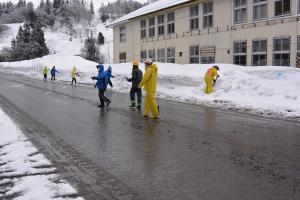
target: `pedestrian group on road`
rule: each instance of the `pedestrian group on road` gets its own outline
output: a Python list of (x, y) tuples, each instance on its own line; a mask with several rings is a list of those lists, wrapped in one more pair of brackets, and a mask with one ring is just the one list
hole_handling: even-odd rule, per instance
[[(145, 72), (143, 76), (143, 72), (139, 69), (139, 61), (133, 61), (132, 64), (133, 68), (132, 69), (131, 78), (126, 78), (127, 81), (131, 83), (130, 95), (131, 105), (128, 106), (131, 108), (135, 108), (141, 110), (142, 102), (142, 87), (146, 94), (144, 98), (144, 117), (148, 117), (152, 119), (157, 119), (160, 113), (159, 107), (156, 101), (156, 93), (158, 73), (158, 69), (156, 64), (150, 59), (146, 59), (144, 63), (145, 65)], [(97, 76), (90, 77), (92, 80), (96, 80), (94, 87), (98, 89), (98, 94), (100, 103), (97, 107), (104, 108), (106, 102), (106, 106), (110, 106), (111, 100), (104, 95), (108, 85), (113, 88), (113, 85), (110, 79), (115, 77), (112, 74), (112, 68), (110, 65), (107, 70), (104, 70), (104, 64), (100, 64), (96, 66), (98, 72)], [(204, 80), (206, 84), (205, 91), (206, 94), (209, 94), (213, 92), (213, 88), (215, 85), (216, 81), (219, 77), (218, 70), (219, 72), (219, 67), (216, 65), (208, 69), (204, 77)], [(71, 79), (72, 77), (71, 85), (77, 84), (76, 77), (80, 75), (75, 66), (71, 70)], [(59, 73), (54, 66), (53, 66), (50, 72), (51, 74), (51, 81), (55, 81), (56, 73)], [(44, 81), (47, 81), (47, 76), (49, 69), (46, 65), (43, 69)], [(136, 95), (137, 97), (137, 103), (136, 100)]]

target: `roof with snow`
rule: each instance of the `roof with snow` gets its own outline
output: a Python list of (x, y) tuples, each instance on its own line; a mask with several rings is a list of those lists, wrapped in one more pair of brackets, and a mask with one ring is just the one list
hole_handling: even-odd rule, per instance
[(175, 6), (181, 4), (192, 1), (193, 0), (160, 0), (153, 3), (147, 5), (128, 14), (124, 16), (117, 19), (108, 25), (108, 27), (112, 27), (116, 25), (122, 24), (134, 18), (148, 14), (161, 10)]

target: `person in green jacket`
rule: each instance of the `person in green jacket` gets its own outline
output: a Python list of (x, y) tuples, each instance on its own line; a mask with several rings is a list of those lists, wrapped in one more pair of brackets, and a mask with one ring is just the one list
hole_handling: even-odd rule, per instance
[(49, 68), (46, 66), (43, 68), (43, 71), (44, 79), (42, 80), (47, 81), (47, 77)]

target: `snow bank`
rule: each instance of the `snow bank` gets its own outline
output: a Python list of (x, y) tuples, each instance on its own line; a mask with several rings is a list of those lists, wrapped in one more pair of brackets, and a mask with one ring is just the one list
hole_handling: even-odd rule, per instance
[(0, 131), (1, 135), (0, 146), (0, 199), (5, 198), (19, 200), (37, 200), (64, 199), (83, 200), (83, 198), (61, 198), (65, 196), (75, 196), (79, 193), (68, 183), (55, 174), (56, 170), (46, 158), (41, 154), (38, 151), (21, 132), (9, 117), (0, 109)]
[[(218, 64), (220, 68), (220, 77), (216, 85), (214, 93), (208, 95), (204, 93), (205, 84), (203, 78), (207, 69), (213, 65), (192, 64), (186, 65), (157, 63), (159, 70), (158, 89), (157, 93), (158, 97), (182, 102), (228, 108), (254, 112), (269, 115), (277, 115), (287, 117), (296, 118), (300, 118), (300, 70), (296, 68), (278, 67), (273, 66), (263, 67), (246, 67), (227, 64)], [(44, 65), (50, 66), (55, 65), (59, 73), (57, 79), (65, 81), (70, 81), (70, 72), (73, 66), (76, 66), (80, 72), (79, 82), (89, 84), (94, 84), (90, 78), (97, 73), (95, 67), (97, 63), (88, 61), (80, 57), (60, 54), (46, 56), (42, 58), (26, 61), (7, 63), (0, 63), (2, 71), (17, 73), (25, 75), (29, 77), (42, 78), (41, 70)], [(122, 64), (112, 64), (113, 73), (116, 77), (112, 80), (114, 85), (113, 90), (126, 93), (130, 90), (130, 85), (125, 78), (131, 76), (131, 63), (124, 63)], [(140, 65), (143, 71), (144, 66)]]

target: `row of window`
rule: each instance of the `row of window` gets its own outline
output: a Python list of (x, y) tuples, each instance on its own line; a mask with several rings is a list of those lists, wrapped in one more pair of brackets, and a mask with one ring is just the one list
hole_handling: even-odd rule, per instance
[[(141, 60), (146, 60), (148, 58), (152, 59), (154, 61), (160, 62), (165, 63), (163, 62), (171, 63), (175, 63), (175, 48), (173, 47), (168, 47), (166, 53), (167, 51), (167, 55), (165, 55), (165, 48), (157, 49), (157, 54), (155, 49), (148, 50), (148, 55), (147, 57), (147, 52), (146, 50), (142, 50), (140, 53)], [(155, 56), (157, 55), (157, 57)]]
[[(278, 66), (290, 66), (290, 51), (291, 41), (290, 37), (279, 37), (273, 39), (273, 65)], [(198, 63), (207, 64), (215, 62), (215, 54), (216, 50), (215, 47), (211, 47), (199, 48), (199, 45), (194, 45), (189, 47), (189, 62), (194, 64)], [(141, 60), (144, 60), (148, 58), (152, 59), (154, 61), (160, 62), (175, 63), (175, 47), (170, 47), (165, 50), (164, 48), (159, 49), (141, 50), (140, 55)], [(267, 65), (267, 50), (268, 48), (267, 39), (258, 39), (252, 41), (252, 66), (263, 66)], [(247, 40), (243, 41), (237, 41), (233, 43), (233, 63), (239, 65), (247, 65)], [(126, 62), (126, 52), (119, 53), (119, 62)], [(297, 51), (300, 56), (300, 36), (298, 36), (297, 45)], [(180, 52), (180, 56), (182, 56), (182, 52)]]
[[(169, 13), (151, 17), (140, 21), (140, 38), (144, 39), (148, 37), (155, 37), (156, 35), (161, 36), (167, 34), (175, 34), (175, 12), (171, 12)], [(254, 21), (266, 19), (268, 18), (268, 0), (233, 0), (233, 11), (234, 13), (233, 20), (235, 24), (238, 24), (247, 22), (247, 1), (253, 1), (253, 19)], [(214, 8), (213, 1), (209, 1), (203, 4), (203, 28), (208, 28), (213, 27), (213, 16)], [(291, 0), (274, 0), (275, 17), (287, 15), (291, 13)], [(189, 7), (189, 22), (190, 30), (199, 30), (199, 4)], [(126, 42), (126, 30), (125, 26), (121, 26), (119, 30), (120, 34), (120, 42)], [(300, 14), (300, 0), (298, 0), (298, 11)]]
[[(290, 37), (281, 37), (279, 38), (274, 38), (273, 41), (273, 65), (278, 66), (290, 66)], [(267, 65), (267, 39), (261, 39), (257, 40), (253, 40), (252, 43), (252, 65), (255, 66), (263, 66)], [(247, 41), (236, 41), (238, 42), (234, 42), (233, 49), (233, 63), (239, 65), (246, 65), (247, 63)], [(299, 43), (299, 39), (298, 37), (298, 41)]]
[[(234, 23), (238, 24), (239, 23), (243, 23), (247, 22), (247, 0), (234, 0)], [(266, 19), (268, 18), (268, 0), (253, 0), (253, 19), (254, 21)], [(274, 0), (274, 15), (275, 17), (287, 15), (291, 14), (291, 0)], [(300, 5), (299, 5), (298, 12), (300, 12)], [(299, 4), (300, 4), (300, 0), (298, 0)]]

